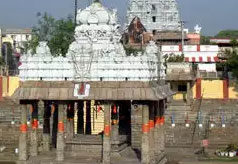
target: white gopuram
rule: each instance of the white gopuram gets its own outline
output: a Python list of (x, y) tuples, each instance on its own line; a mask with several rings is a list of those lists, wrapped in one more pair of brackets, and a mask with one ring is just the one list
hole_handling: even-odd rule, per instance
[(181, 27), (179, 10), (178, 7), (176, 0), (129, 0), (129, 2), (127, 14), (127, 22), (129, 25), (134, 18), (135, 17), (139, 17), (142, 23), (145, 27), (148, 32), (159, 31), (181, 31)]
[(75, 41), (70, 46), (66, 57), (58, 56), (60, 57), (52, 57), (48, 48), (46, 42), (41, 42), (37, 49), (37, 53), (33, 55), (29, 54), (25, 54), (21, 59), (22, 64), (19, 68), (21, 81), (33, 80), (54, 81), (61, 81), (65, 80), (72, 81), (143, 81), (158, 80), (164, 77), (164, 71), (160, 69), (163, 64), (160, 60), (161, 56), (157, 46), (152, 42), (149, 43), (144, 53), (140, 53), (136, 55), (127, 56), (122, 44), (120, 42), (121, 35), (119, 32), (119, 27), (117, 19), (117, 10), (110, 10), (102, 6), (102, 4), (98, 2), (93, 2), (90, 6), (83, 10), (78, 10), (77, 17), (77, 23), (78, 25), (75, 30)]

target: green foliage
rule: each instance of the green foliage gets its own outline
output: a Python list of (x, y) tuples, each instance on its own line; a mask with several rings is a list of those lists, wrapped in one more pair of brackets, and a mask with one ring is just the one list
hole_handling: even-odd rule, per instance
[(173, 62), (184, 62), (184, 55), (183, 53), (180, 57), (180, 55), (170, 54), (169, 55), (167, 54), (164, 56), (166, 63)]
[(13, 55), (13, 49), (11, 43), (5, 42), (7, 43), (3, 43), (4, 46), (3, 57), (0, 58), (0, 65), (4, 65), (6, 64), (8, 65), (10, 70), (15, 70), (17, 66), (16, 63), (15, 59)]
[(57, 55), (62, 54), (63, 56), (67, 53), (69, 46), (74, 40), (74, 33), (75, 25), (71, 17), (70, 17), (66, 19), (57, 20), (55, 24), (55, 30), (53, 31), (51, 39), (49, 40), (49, 44), (48, 44), (50, 48), (53, 55)]
[(4, 66), (5, 64), (4, 60), (2, 56), (0, 56), (0, 66)]
[(230, 43), (232, 46), (233, 47), (237, 47), (238, 46), (238, 42), (237, 39), (232, 39), (230, 42)]
[(30, 49), (31, 49), (33, 54), (35, 54), (36, 50), (36, 48), (38, 45), (40, 41), (47, 41), (52, 54), (52, 55), (56, 56), (61, 55), (65, 56), (68, 50), (69, 46), (74, 40), (74, 36), (75, 24), (72, 17), (69, 17), (65, 19), (61, 19), (57, 20), (51, 16), (50, 16), (46, 13), (42, 15), (39, 12), (37, 15), (39, 20), (38, 21), (38, 25), (34, 27), (33, 26), (33, 31), (32, 40), (28, 42), (25, 46), (26, 51)]
[(131, 55), (132, 53), (135, 57), (139, 52), (143, 53), (145, 51), (143, 49), (139, 48), (135, 48), (130, 46), (128, 47), (124, 46), (125, 51), (127, 56)]
[(201, 36), (200, 44), (203, 45), (210, 45), (211, 44), (210, 39), (212, 37), (208, 36)]
[(230, 51), (229, 54), (227, 50), (227, 52), (228, 54), (226, 54), (228, 58), (227, 62), (226, 63), (226, 64), (228, 68), (228, 70), (230, 70), (233, 74), (233, 78), (234, 76), (237, 80), (238, 76), (238, 51), (234, 49), (233, 51)]
[(238, 30), (222, 30), (224, 31), (220, 31), (215, 37), (220, 38), (232, 38), (230, 39), (234, 38), (238, 38)]

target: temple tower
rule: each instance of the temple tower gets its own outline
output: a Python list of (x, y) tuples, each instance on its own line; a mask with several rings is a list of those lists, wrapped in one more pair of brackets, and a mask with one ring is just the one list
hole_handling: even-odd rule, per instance
[(180, 20), (180, 16), (178, 6), (176, 0), (129, 0), (129, 2), (127, 14), (127, 22), (128, 24), (132, 21), (134, 17), (138, 16), (141, 20), (143, 25), (144, 25), (148, 32), (163, 31), (181, 31)]

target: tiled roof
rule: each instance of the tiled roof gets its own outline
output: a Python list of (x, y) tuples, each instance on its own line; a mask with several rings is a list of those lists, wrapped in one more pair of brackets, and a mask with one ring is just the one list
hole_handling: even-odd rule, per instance
[(33, 82), (24, 82), (20, 85), (21, 87), (17, 89), (12, 97), (13, 99), (22, 100), (40, 100), (38, 99), (45, 100), (156, 100), (163, 99), (167, 97), (172, 94), (172, 93), (167, 85), (160, 86), (156, 83), (148, 82), (126, 82), (128, 81), (122, 82), (89, 82), (90, 86), (89, 95), (85, 97), (75, 97), (74, 92), (75, 84), (81, 84), (81, 83), (65, 81), (66, 82), (47, 82), (43, 81)]

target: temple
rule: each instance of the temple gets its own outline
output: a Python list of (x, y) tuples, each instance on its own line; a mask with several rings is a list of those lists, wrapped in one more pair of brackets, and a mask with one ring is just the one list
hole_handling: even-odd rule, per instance
[(179, 13), (178, 6), (176, 0), (130, 0), (129, 2), (127, 14), (127, 21), (128, 25), (130, 24), (132, 20), (136, 17), (140, 18), (142, 23), (145, 27), (148, 32), (170, 31), (181, 31), (180, 15)]
[[(61, 56), (55, 57), (51, 55), (46, 42), (41, 42), (37, 48), (36, 54), (25, 54), (21, 59), (22, 64), (19, 68), (21, 82), (20, 86), (16, 91), (13, 96), (21, 105), (21, 121), (19, 141), (19, 161), (34, 161), (39, 154), (50, 154), (54, 152), (50, 160), (54, 162), (60, 161), (69, 162), (72, 157), (74, 158), (86, 156), (97, 159), (106, 164), (112, 163), (113, 158), (123, 155), (123, 151), (128, 150), (139, 153), (141, 157), (138, 161), (145, 164), (152, 163), (157, 163), (164, 164), (166, 161), (164, 150), (164, 113), (166, 109), (167, 99), (172, 93), (167, 85), (161, 81), (164, 71), (162, 68), (163, 62), (158, 48), (153, 41), (150, 42), (143, 53), (127, 55), (120, 41), (119, 25), (117, 23), (117, 12), (103, 7), (101, 3), (95, 1), (88, 7), (82, 10), (78, 10), (77, 17), (77, 26), (75, 30), (75, 41), (71, 44), (66, 57)], [(30, 119), (31, 124), (27, 124), (27, 116), (30, 115)], [(28, 141), (28, 135), (30, 135), (30, 141)]]

